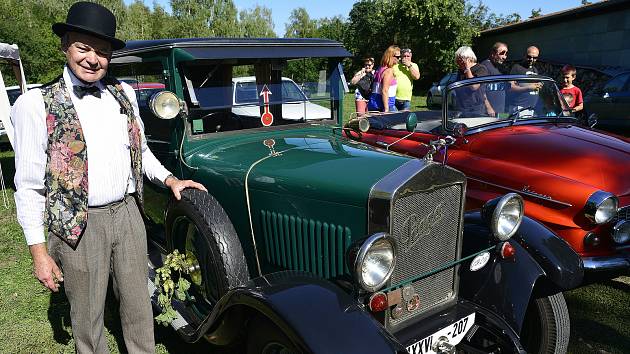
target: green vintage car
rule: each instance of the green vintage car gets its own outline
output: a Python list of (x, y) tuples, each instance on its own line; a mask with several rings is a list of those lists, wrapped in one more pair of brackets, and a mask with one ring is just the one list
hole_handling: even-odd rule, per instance
[[(465, 175), (445, 165), (391, 153), (342, 136), (343, 100), (346, 88), (342, 63), (350, 54), (339, 42), (317, 39), (179, 39), (128, 42), (126, 48), (114, 53), (110, 73), (117, 77), (136, 78), (138, 103), (148, 143), (157, 158), (180, 177), (203, 182), (209, 193), (189, 189), (178, 202), (157, 187), (146, 190), (146, 225), (150, 243), (149, 288), (158, 312), (164, 310), (154, 283), (155, 272), (175, 249), (190, 256), (191, 263), (180, 276), (192, 285), (172, 300), (172, 327), (189, 343), (202, 338), (227, 351), (255, 353), (313, 352), (318, 353), (450, 353), (456, 349), (469, 352), (541, 352), (566, 350), (569, 334), (569, 317), (561, 291), (577, 286), (583, 277), (581, 260), (564, 242), (538, 223), (523, 216), (523, 200), (513, 193), (486, 203), (483, 210), (464, 213)], [(248, 100), (260, 115), (239, 115), (233, 106), (234, 86), (243, 77), (255, 77), (255, 99)], [(294, 81), (304, 95), (285, 92), (284, 77)], [(141, 87), (160, 87), (150, 96)], [(434, 148), (445, 148), (447, 143), (438, 140)]]

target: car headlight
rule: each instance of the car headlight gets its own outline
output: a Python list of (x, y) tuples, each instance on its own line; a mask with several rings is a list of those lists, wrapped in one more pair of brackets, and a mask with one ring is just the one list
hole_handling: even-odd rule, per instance
[(585, 215), (588, 219), (596, 224), (603, 224), (612, 220), (617, 215), (618, 201), (616, 196), (608, 192), (602, 191), (595, 191), (588, 199), (585, 205), (584, 210)]
[(511, 238), (516, 232), (521, 223), (524, 212), (524, 203), (522, 197), (515, 193), (510, 193), (501, 197), (490, 200), (483, 207), (482, 212), (482, 216), (489, 224), (495, 238), (501, 241), (505, 241)]
[(153, 114), (157, 117), (161, 119), (166, 119), (166, 120), (175, 118), (180, 113), (181, 109), (181, 105), (178, 97), (173, 93), (169, 91), (161, 91), (154, 94), (149, 101), (149, 105)]
[(383, 287), (390, 277), (395, 267), (396, 256), (394, 240), (386, 233), (378, 233), (369, 237), (362, 245), (359, 249), (355, 261), (355, 275), (357, 280), (361, 287), (367, 291), (372, 292), (376, 291)]
[(624, 244), (630, 240), (630, 221), (625, 220), (621, 220), (614, 225), (612, 232), (612, 237), (615, 243), (620, 244)]

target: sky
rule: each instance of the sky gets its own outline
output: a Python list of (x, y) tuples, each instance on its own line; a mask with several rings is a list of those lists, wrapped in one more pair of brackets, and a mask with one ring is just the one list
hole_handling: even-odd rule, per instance
[[(252, 8), (257, 4), (266, 6), (272, 10), (272, 15), (276, 34), (280, 36), (284, 35), (285, 29), (285, 25), (293, 9), (299, 7), (304, 7), (312, 18), (332, 17), (338, 15), (346, 17), (351, 9), (355, 1), (347, 0), (309, 0), (303, 1), (281, 0), (233, 0), (239, 10)], [(522, 18), (528, 18), (531, 14), (531, 10), (540, 8), (543, 14), (548, 14), (554, 12), (579, 6), (581, 5), (581, 0), (529, 0), (525, 1), (503, 0), (482, 0), (482, 2), (488, 6), (492, 12), (499, 14), (510, 14), (516, 12), (520, 14)], [(159, 4), (168, 10), (169, 6), (169, 0), (156, 0)], [(143, 0), (150, 7), (154, 0)], [(128, 4), (134, 0), (124, 0)], [(472, 3), (476, 3), (477, 0), (468, 0)], [(591, 0), (593, 3), (597, 0)]]

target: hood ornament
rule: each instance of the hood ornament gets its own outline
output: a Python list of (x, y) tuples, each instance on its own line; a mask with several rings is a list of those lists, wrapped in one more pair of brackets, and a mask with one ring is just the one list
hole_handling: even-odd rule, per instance
[(427, 152), (423, 158), (426, 162), (431, 162), (434, 160), (432, 156), (442, 149), (444, 149), (444, 157), (442, 162), (445, 166), (447, 162), (448, 152), (448, 146), (453, 145), (456, 140), (452, 136), (448, 135), (449, 136), (432, 141), (428, 144), (429, 148), (428, 152)]

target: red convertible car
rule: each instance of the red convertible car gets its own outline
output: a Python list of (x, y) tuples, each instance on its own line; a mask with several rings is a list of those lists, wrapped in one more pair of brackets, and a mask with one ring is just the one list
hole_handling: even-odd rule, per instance
[(424, 158), (434, 158), (450, 165), (464, 172), (468, 178), (466, 207), (479, 209), (486, 201), (508, 192), (518, 192), (526, 201), (525, 214), (542, 222), (570, 244), (582, 257), (587, 274), (612, 276), (621, 273), (628, 273), (630, 266), (630, 140), (576, 125), (576, 121), (553, 80), (538, 76), (490, 76), (455, 82), (447, 87), (442, 111), (404, 112), (387, 115), (367, 114), (351, 120), (344, 131), (351, 138), (388, 150)]

